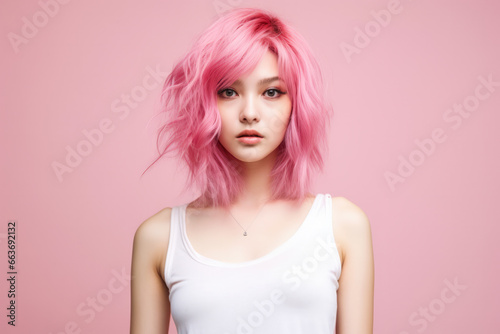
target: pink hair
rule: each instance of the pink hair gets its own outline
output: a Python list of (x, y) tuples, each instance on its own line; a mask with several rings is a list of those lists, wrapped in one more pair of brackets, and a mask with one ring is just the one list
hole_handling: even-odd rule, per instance
[[(241, 75), (252, 71), (267, 50), (275, 53), (278, 60), (279, 75), (285, 81), (292, 104), (291, 118), (283, 141), (277, 148), (277, 159), (271, 173), (271, 183), (272, 199), (303, 200), (310, 186), (310, 179), (314, 170), (323, 171), (324, 163), (322, 153), (326, 151), (326, 125), (330, 123), (331, 109), (324, 96), (323, 83), (319, 66), (307, 44), (300, 35), (270, 12), (253, 8), (237, 8), (230, 11), (211, 25), (197, 40), (193, 47), (181, 61), (176, 64), (164, 83), (161, 99), (161, 112), (166, 120), (158, 130), (157, 145), (159, 156), (150, 166), (170, 150), (177, 150), (177, 155), (189, 166), (188, 186), (196, 184), (201, 190), (201, 196), (192, 204), (197, 207), (214, 206), (228, 207), (232, 201), (243, 189), (240, 163), (218, 142), (221, 126), (221, 122), (217, 107), (217, 92), (237, 80)], [(160, 151), (160, 142), (164, 148)]]

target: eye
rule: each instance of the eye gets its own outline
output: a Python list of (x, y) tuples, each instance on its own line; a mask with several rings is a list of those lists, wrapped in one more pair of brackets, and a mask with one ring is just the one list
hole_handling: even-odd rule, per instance
[(233, 97), (237, 95), (235, 91), (233, 89), (227, 88), (226, 89), (220, 90), (218, 93), (219, 96), (223, 98), (229, 98)]
[(272, 88), (265, 91), (265, 94), (267, 94), (267, 97), (273, 98), (277, 98), (286, 93), (283, 92), (278, 89), (274, 88)]

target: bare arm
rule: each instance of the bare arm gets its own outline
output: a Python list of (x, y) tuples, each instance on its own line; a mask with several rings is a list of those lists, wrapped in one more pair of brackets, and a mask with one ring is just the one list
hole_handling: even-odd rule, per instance
[(334, 223), (338, 232), (341, 246), (343, 250), (343, 265), (339, 281), (338, 298), (338, 306), (336, 334), (373, 334), (374, 281), (374, 264), (371, 231), (369, 220), (363, 211), (353, 203), (342, 197), (334, 199)]
[(142, 223), (136, 231), (133, 242), (133, 247), (131, 277), (131, 311), (130, 334), (164, 334), (168, 332), (170, 316), (170, 310), (169, 293), (164, 281), (162, 270), (168, 244), (170, 228), (170, 217), (171, 209), (167, 208), (159, 212)]

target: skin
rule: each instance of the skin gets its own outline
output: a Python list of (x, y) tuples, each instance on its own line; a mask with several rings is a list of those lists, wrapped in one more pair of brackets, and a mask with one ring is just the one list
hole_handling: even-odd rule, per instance
[[(247, 227), (248, 236), (242, 237), (242, 229), (230, 216), (217, 208), (194, 209), (188, 205), (186, 215), (186, 232), (192, 246), (201, 255), (225, 262), (245, 262), (264, 256), (288, 240), (297, 230), (312, 206), (314, 195), (309, 194), (300, 206), (295, 206), (286, 201), (275, 201), (262, 205), (270, 195), (270, 172), (276, 158), (276, 149), (283, 139), (291, 113), (291, 102), (284, 82), (277, 80), (259, 83), (262, 79), (278, 77), (277, 57), (268, 51), (252, 72), (240, 77), (238, 81), (218, 92), (218, 106), (222, 124), (219, 140), (226, 150), (243, 163), (244, 168), (245, 190), (231, 206), (231, 212), (241, 225)], [(332, 225), (342, 265), (342, 272), (339, 280), (336, 333), (341, 334), (359, 333), (364, 334), (373, 333), (374, 262), (370, 223), (364, 212), (356, 205), (344, 197), (332, 197)], [(168, 333), (170, 315), (169, 292), (163, 279), (164, 266), (169, 242), (171, 208), (167, 207), (145, 220), (136, 231), (133, 244), (131, 295), (131, 334), (147, 333), (151, 334)], [(243, 129), (255, 129), (263, 135), (261, 142), (254, 145), (242, 144), (236, 137)]]

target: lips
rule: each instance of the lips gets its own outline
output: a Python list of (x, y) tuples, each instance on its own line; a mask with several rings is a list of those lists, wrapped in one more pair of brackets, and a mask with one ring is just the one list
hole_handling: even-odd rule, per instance
[(254, 130), (245, 130), (239, 133), (237, 137), (237, 138), (244, 137), (257, 137), (261, 138), (263, 137), (258, 131)]

